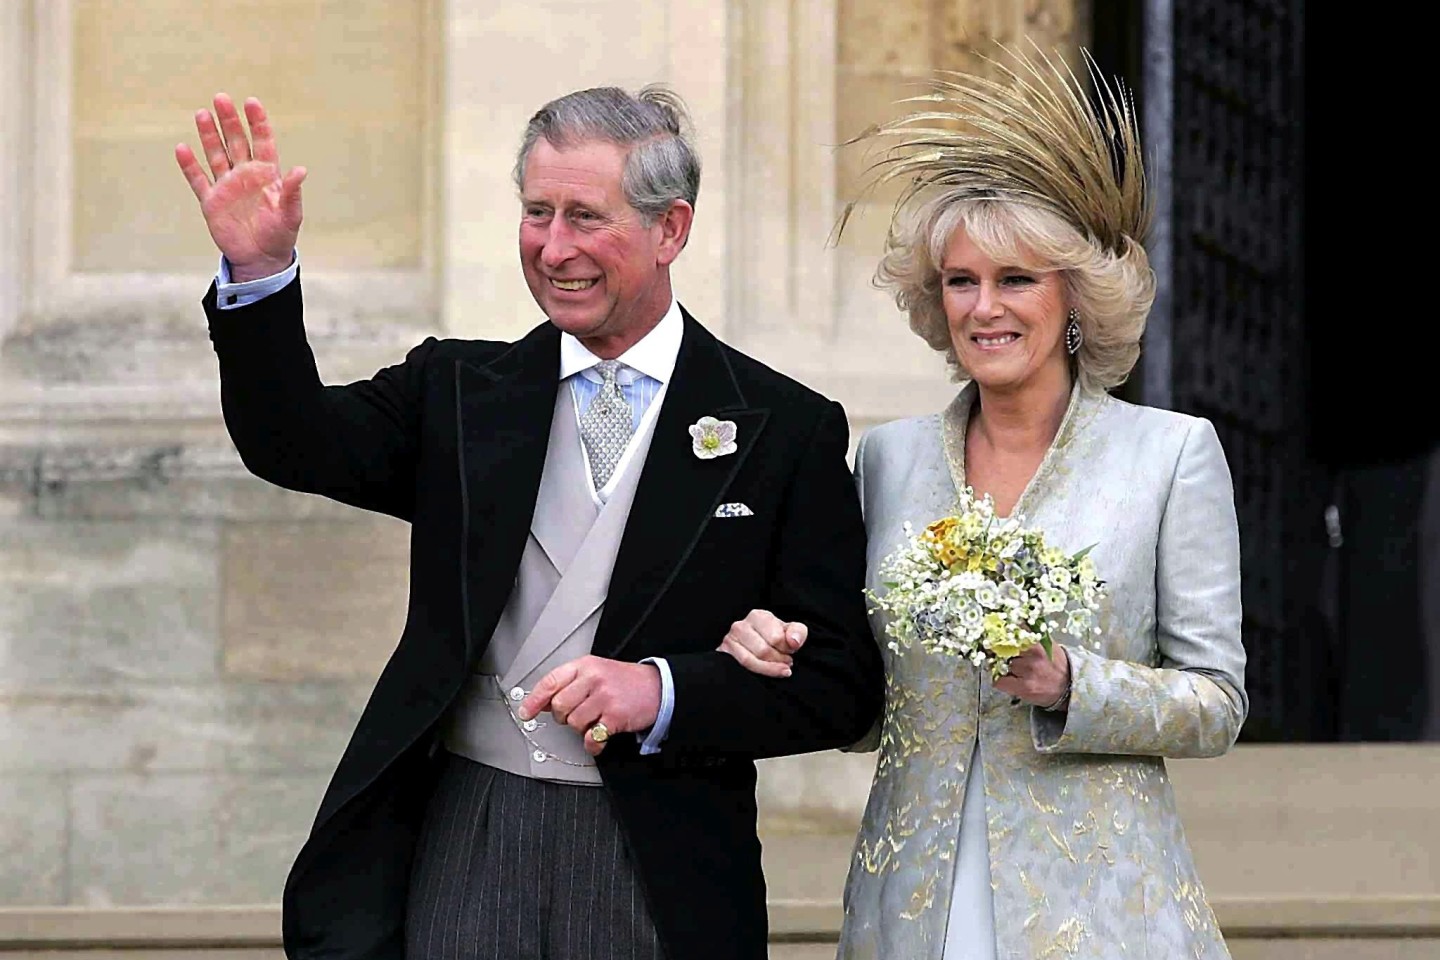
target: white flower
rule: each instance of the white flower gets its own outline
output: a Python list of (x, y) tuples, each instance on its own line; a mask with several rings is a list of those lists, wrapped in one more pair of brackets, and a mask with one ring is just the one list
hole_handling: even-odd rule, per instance
[(989, 583), (983, 574), (971, 572), (957, 573), (952, 578), (956, 589), (968, 592), (975, 592)]
[(1000, 593), (994, 585), (988, 582), (983, 582), (974, 589), (974, 598), (981, 606), (992, 609), (1000, 605)]
[(1000, 584), (998, 590), (1001, 602), (1007, 607), (1014, 609), (1023, 605), (1026, 597), (1023, 587), (1013, 581), (1007, 581)]
[(706, 460), (735, 453), (737, 449), (736, 439), (737, 427), (733, 421), (720, 421), (713, 417), (704, 416), (688, 429), (693, 442), (692, 451), (697, 458)]
[(1066, 597), (1063, 592), (1053, 589), (1041, 589), (1040, 599), (1044, 613), (1054, 613), (1062, 611), (1066, 604)]

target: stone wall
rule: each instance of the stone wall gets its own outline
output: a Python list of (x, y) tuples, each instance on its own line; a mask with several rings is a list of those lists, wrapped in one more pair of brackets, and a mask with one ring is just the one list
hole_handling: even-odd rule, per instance
[(72, 453), (7, 450), (3, 464), (7, 494), (0, 553), (0, 904), (248, 903), (273, 900), (311, 818), (326, 778), (401, 623), (406, 529), (397, 522), (355, 518), (317, 499), (281, 493), (245, 476), (232, 456), (206, 464), (191, 449), (102, 451), (92, 447)]

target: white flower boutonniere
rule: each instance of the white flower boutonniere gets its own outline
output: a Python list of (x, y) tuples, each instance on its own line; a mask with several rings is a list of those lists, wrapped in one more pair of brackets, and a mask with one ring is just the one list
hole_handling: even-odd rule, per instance
[(720, 421), (713, 417), (705, 416), (688, 428), (693, 441), (692, 448), (694, 454), (698, 459), (706, 460), (735, 453), (737, 449), (736, 439), (737, 427), (733, 421)]

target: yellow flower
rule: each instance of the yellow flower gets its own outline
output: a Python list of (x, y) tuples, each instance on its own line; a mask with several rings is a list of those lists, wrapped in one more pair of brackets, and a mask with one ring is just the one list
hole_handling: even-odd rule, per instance
[(932, 522), (924, 529), (928, 538), (937, 541), (951, 540), (953, 532), (959, 525), (959, 519), (951, 515)]
[(997, 566), (996, 558), (984, 552), (968, 552), (965, 557), (965, 572), (982, 572), (995, 570)]
[(1030, 645), (1008, 632), (1003, 616), (995, 611), (985, 615), (983, 623), (986, 646), (998, 659), (1008, 660), (1024, 652)]
[(933, 557), (948, 569), (951, 569), (964, 558), (964, 547), (958, 544), (955, 536), (958, 520), (953, 516), (939, 519), (929, 524), (922, 535), (922, 540), (928, 545)]

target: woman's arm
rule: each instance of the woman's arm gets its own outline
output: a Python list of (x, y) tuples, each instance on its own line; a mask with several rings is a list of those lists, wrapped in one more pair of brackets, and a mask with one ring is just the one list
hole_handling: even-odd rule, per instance
[(1080, 645), (1067, 646), (1073, 682), (1068, 710), (1058, 714), (1032, 709), (1032, 732), (1036, 749), (1044, 754), (1077, 752), (1210, 758), (1225, 753), (1235, 741), (1249, 708), (1243, 680), (1245, 655), (1241, 642), (1241, 610), (1238, 530), (1230, 474), (1217, 436), (1209, 421), (1197, 421), (1184, 440), (1159, 530), (1156, 570), (1156, 612), (1159, 665), (1154, 667), (1107, 658)]

